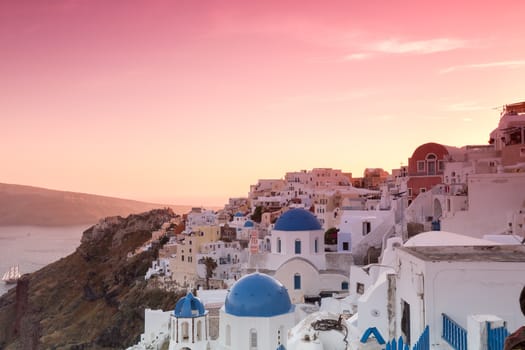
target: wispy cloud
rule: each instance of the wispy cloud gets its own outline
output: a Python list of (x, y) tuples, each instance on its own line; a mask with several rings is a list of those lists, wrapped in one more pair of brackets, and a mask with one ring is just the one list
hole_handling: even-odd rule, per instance
[(458, 39), (446, 38), (436, 38), (436, 39), (409, 41), (401, 41), (397, 39), (392, 39), (379, 42), (372, 45), (372, 49), (377, 52), (397, 54), (428, 54), (449, 51), (465, 47), (467, 46), (467, 41)]
[(379, 54), (429, 54), (450, 51), (470, 46), (468, 41), (460, 39), (448, 38), (435, 38), (433, 39), (423, 40), (405, 41), (397, 39), (391, 39), (375, 42), (366, 46), (363, 51), (349, 54), (342, 58), (345, 61), (354, 61), (367, 59)]
[(476, 111), (488, 109), (485, 107), (480, 105), (476, 102), (468, 101), (462, 101), (464, 102), (460, 102), (451, 104), (444, 106), (443, 110), (450, 112), (461, 112)]
[(444, 74), (456, 71), (467, 70), (483, 69), (496, 68), (517, 68), (525, 66), (525, 60), (510, 60), (508, 61), (501, 61), (482, 63), (471, 64), (452, 66), (441, 70), (439, 73)]

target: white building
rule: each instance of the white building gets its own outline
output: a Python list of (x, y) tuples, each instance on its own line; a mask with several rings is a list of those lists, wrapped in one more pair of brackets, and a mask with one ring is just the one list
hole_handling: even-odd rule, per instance
[[(239, 349), (280, 350), (287, 348), (288, 332), (297, 322), (296, 310), (285, 287), (277, 280), (265, 274), (256, 273), (245, 276), (238, 280), (227, 293), (219, 313), (219, 334), (218, 339), (211, 340), (209, 328), (210, 323), (209, 314), (200, 299), (195, 297), (190, 293), (178, 301), (173, 312), (166, 312), (159, 310), (145, 310), (145, 333), (141, 335), (141, 341), (130, 349), (141, 350), (155, 348), (162, 348), (169, 344), (169, 350), (235, 350)], [(212, 297), (213, 303), (217, 305), (217, 301)]]
[(350, 252), (355, 253), (356, 248), (362, 240), (370, 234), (374, 234), (374, 231), (381, 230), (380, 237), (381, 237), (395, 226), (394, 216), (394, 212), (389, 210), (354, 210), (350, 207), (343, 207), (339, 226), (338, 239), (338, 252)]
[(255, 273), (245, 276), (235, 283), (226, 297), (224, 306), (220, 311), (220, 326), (218, 344), (218, 349), (232, 350), (243, 349), (277, 349), (281, 346), (286, 348), (288, 331), (296, 324), (294, 309), (286, 288), (274, 278), (264, 274)]
[(195, 226), (207, 226), (218, 225), (218, 220), (217, 215), (214, 211), (210, 210), (206, 210), (203, 208), (194, 208), (187, 214), (186, 225), (186, 231), (191, 232)]
[(294, 303), (304, 302), (305, 298), (317, 298), (324, 292), (337, 292), (346, 291), (348, 284), (348, 274), (349, 266), (328, 266), (326, 258), (324, 239), (324, 231), (318, 221), (312, 213), (303, 209), (297, 208), (289, 210), (280, 216), (271, 232), (270, 236), (266, 238), (270, 246), (270, 252), (252, 254), (249, 260), (249, 270), (259, 270), (273, 276), (287, 288)]
[[(467, 202), (463, 210), (453, 211), (455, 195), (435, 196), (434, 206), (442, 209), (441, 229), (479, 237), (489, 234), (511, 233), (513, 227), (509, 227), (509, 219), (516, 212), (525, 211), (525, 172), (514, 172), (510, 173), (480, 174), (470, 175), (468, 179), (468, 196), (463, 197)], [(516, 228), (520, 230), (525, 222), (520, 222)], [(437, 200), (441, 200), (438, 205)]]
[(199, 277), (204, 278), (206, 277), (206, 268), (203, 262), (204, 258), (209, 257), (213, 258), (217, 263), (217, 267), (214, 271), (213, 278), (226, 280), (233, 279), (237, 279), (241, 277), (241, 272), (242, 264), (247, 263), (248, 253), (245, 249), (242, 249), (239, 242), (228, 242), (219, 241), (202, 244), (199, 249), (199, 252), (196, 257), (197, 259), (197, 273)]
[(152, 267), (150, 267), (146, 273), (145, 278), (145, 280), (147, 280), (154, 276), (161, 275), (171, 275), (171, 272), (169, 268), (169, 259), (167, 258), (161, 258), (157, 259), (152, 262)]
[(238, 228), (243, 227), (243, 226), (247, 219), (244, 214), (240, 212), (236, 212), (233, 216), (233, 218), (231, 222), (229, 224), (230, 227), (234, 227)]
[[(383, 264), (365, 267), (361, 273), (353, 273), (360, 267), (353, 267), (351, 274), (351, 289), (357, 293), (357, 312), (348, 322), (351, 338), (355, 348), (365, 348), (371, 344), (380, 344), (390, 340), (401, 338), (404, 343), (413, 346), (428, 327), (427, 336), (432, 349), (450, 349), (450, 342), (463, 342), (466, 349), (483, 349), (480, 344), (487, 335), (486, 322), (492, 323), (493, 328), (505, 325), (510, 332), (525, 323), (525, 319), (518, 310), (518, 296), (525, 283), (525, 247), (520, 245), (499, 245), (489, 241), (438, 231), (418, 235), (408, 241), (402, 248), (399, 244), (399, 238), (391, 239), (396, 242), (384, 255)], [(452, 324), (455, 333), (464, 334), (463, 338), (446, 338)]]
[(409, 221), (425, 224), (425, 230), (429, 230), (430, 221), (439, 222), (441, 229), (475, 237), (482, 237), (487, 234), (518, 233), (522, 232), (525, 222), (515, 222), (516, 213), (525, 212), (525, 102), (505, 106), (498, 125), (490, 134), (490, 144), (479, 146), (465, 146), (453, 156), (449, 157), (444, 164), (444, 183), (417, 197), (407, 210), (407, 216)]

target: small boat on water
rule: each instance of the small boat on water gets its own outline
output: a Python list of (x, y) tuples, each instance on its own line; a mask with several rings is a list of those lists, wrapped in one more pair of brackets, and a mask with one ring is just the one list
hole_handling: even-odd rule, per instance
[(16, 283), (21, 276), (18, 265), (12, 265), (9, 270), (5, 272), (2, 278), (3, 281), (7, 284), (12, 284)]

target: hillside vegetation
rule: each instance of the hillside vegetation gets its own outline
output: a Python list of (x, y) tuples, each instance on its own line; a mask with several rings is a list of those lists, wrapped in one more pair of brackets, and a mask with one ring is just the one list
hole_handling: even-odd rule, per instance
[(151, 238), (151, 233), (175, 215), (170, 209), (160, 209), (137, 215), (106, 218), (84, 232), (81, 244), (74, 253), (31, 274), (24, 275), (14, 288), (0, 298), (0, 349), (121, 349), (136, 343), (144, 325), (144, 308), (170, 310), (181, 295), (152, 288), (144, 281), (145, 272), (157, 256), (159, 247), (155, 246), (149, 250), (128, 259), (127, 254)]

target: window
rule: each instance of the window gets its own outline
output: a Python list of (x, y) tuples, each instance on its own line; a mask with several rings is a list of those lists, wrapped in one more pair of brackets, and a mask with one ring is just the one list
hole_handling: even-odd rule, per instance
[(296, 273), (294, 276), (294, 289), (296, 290), (300, 290), (301, 288), (301, 278), (300, 274)]
[(364, 221), (362, 224), (362, 232), (363, 236), (366, 235), (371, 232), (371, 223), (368, 221)]
[(349, 285), (348, 282), (344, 281), (341, 284), (341, 289), (343, 290), (347, 290), (349, 289)]
[(411, 339), (410, 332), (410, 304), (403, 300), (401, 300), (402, 317), (401, 320), (401, 329), (403, 337), (405, 341), (405, 343), (410, 344)]
[(295, 254), (301, 254), (301, 240), (297, 239), (295, 242)]
[(348, 251), (349, 249), (349, 242), (343, 242), (342, 246), (342, 250), (344, 251)]
[(279, 237), (277, 240), (277, 252), (280, 253), (281, 253), (282, 249), (282, 245), (281, 240)]
[(184, 255), (181, 256), (181, 261), (184, 261)]
[(250, 329), (250, 339), (249, 337), (250, 345), (250, 349), (253, 350), (257, 349), (257, 331), (254, 329)]
[(426, 188), (420, 188), (419, 191), (421, 193), (425, 193), (426, 192)]
[(419, 161), (417, 161), (417, 171), (418, 173), (422, 173), (425, 172), (425, 161), (421, 160)]
[(408, 188), (407, 190), (408, 192), (408, 196), (411, 197), (412, 195), (412, 188)]
[(518, 129), (518, 130), (513, 131), (510, 135), (510, 142), (505, 144), (510, 144), (514, 145), (515, 144), (520, 144), (522, 143), (521, 136), (521, 130)]
[(436, 162), (434, 161), (429, 161), (427, 162), (428, 174), (431, 175), (435, 175), (436, 173)]
[(317, 237), (314, 241), (314, 252), (317, 253), (318, 253), (318, 241)]
[(359, 281), (356, 285), (356, 293), (361, 295), (365, 293), (364, 292), (365, 288), (363, 283), (359, 283)]
[(438, 163), (438, 170), (441, 172), (443, 172), (445, 168), (445, 162), (443, 160), (439, 160)]

